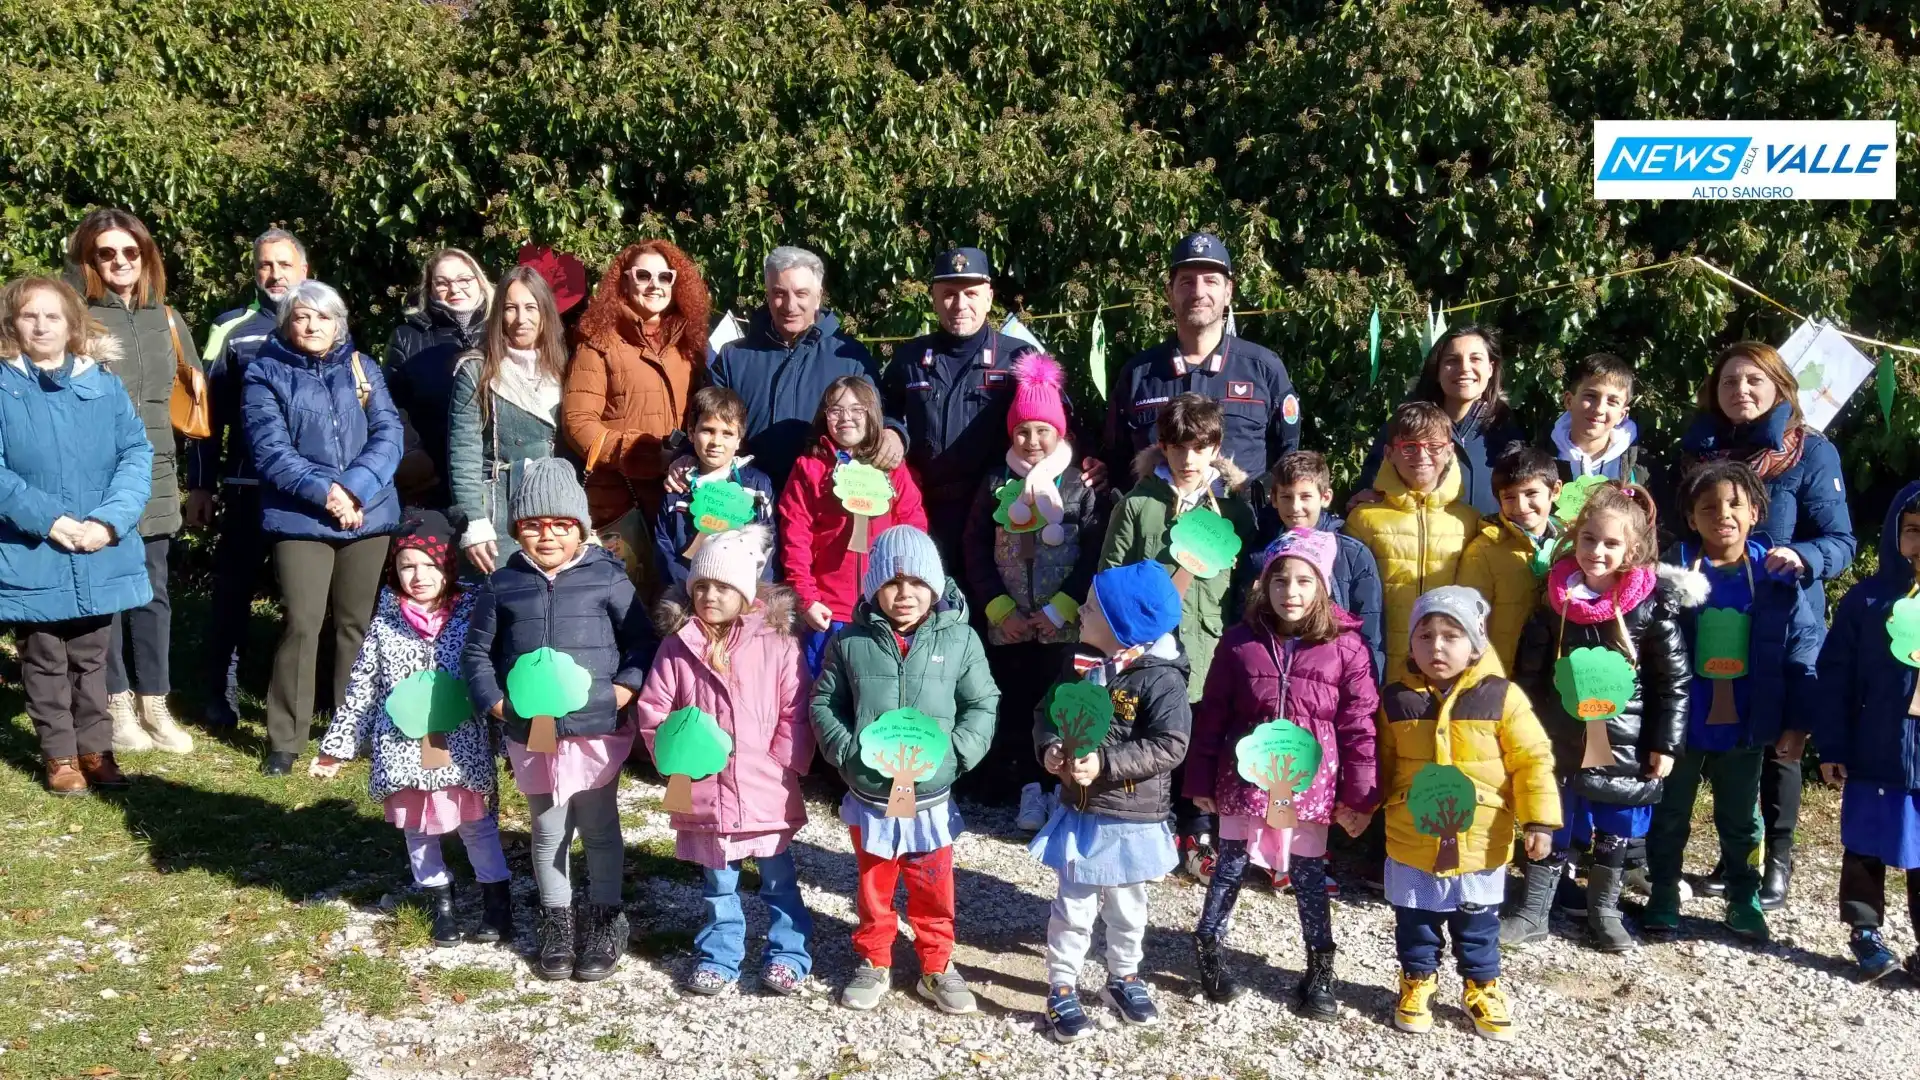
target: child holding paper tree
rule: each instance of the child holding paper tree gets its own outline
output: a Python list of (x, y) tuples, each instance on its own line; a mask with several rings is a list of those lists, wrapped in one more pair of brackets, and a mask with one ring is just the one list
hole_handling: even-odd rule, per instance
[[(753, 458), (737, 456), (746, 428), (746, 409), (741, 397), (726, 387), (710, 386), (693, 393), (685, 424), (694, 463), (684, 492), (667, 492), (654, 528), (659, 577), (666, 590), (686, 587), (691, 557), (701, 537), (750, 525), (764, 526), (772, 537), (774, 496), (770, 479), (751, 463)], [(773, 581), (774, 565), (768, 560), (763, 580)]]
[(799, 782), (814, 753), (814, 735), (805, 713), (808, 685), (792, 630), (792, 591), (759, 580), (772, 551), (766, 529), (751, 527), (709, 535), (693, 556), (687, 593), (671, 592), (656, 609), (662, 643), (636, 707), (639, 731), (670, 787), (665, 805), (676, 833), (676, 856), (702, 867), (707, 918), (694, 943), (699, 961), (684, 986), (695, 994), (717, 995), (735, 986), (746, 954), (746, 923), (737, 891), (743, 859), (755, 859), (761, 880), (759, 894), (769, 910), (767, 957), (760, 983), (779, 995), (795, 993), (810, 974), (810, 918), (799, 893), (796, 865), (788, 845), (807, 819)]
[(1409, 616), (1410, 657), (1415, 669), (1382, 691), (1378, 758), (1386, 772), (1384, 798), (1388, 856), (1384, 876), (1386, 898), (1395, 907), (1397, 949), (1401, 971), (1394, 1027), (1412, 1033), (1430, 1032), (1440, 953), (1448, 936), (1464, 983), (1463, 1006), (1479, 1035), (1504, 1042), (1515, 1037), (1510, 1006), (1500, 982), (1499, 906), (1518, 825), (1529, 859), (1545, 858), (1561, 820), (1551, 746), (1522, 689), (1493, 673), (1487, 630), (1488, 604), (1472, 589), (1447, 585), (1418, 597)]
[(844, 1007), (865, 1011), (878, 1006), (890, 988), (892, 956), (898, 921), (893, 905), (897, 882), (904, 878), (909, 919), (922, 972), (915, 990), (946, 1014), (975, 1012), (975, 998), (951, 963), (955, 909), (952, 843), (965, 826), (950, 796), (954, 779), (982, 762), (992, 743), (999, 696), (957, 583), (948, 579), (932, 539), (918, 527), (900, 525), (876, 536), (866, 565), (861, 604), (844, 630), (831, 643), (812, 692), (811, 719), (824, 759), (838, 770), (850, 789), (840, 805), (841, 819), (850, 829), (859, 871), (853, 948), (860, 962), (839, 998)]
[(1527, 863), (1523, 891), (1502, 931), (1509, 943), (1539, 936), (1570, 846), (1586, 833), (1591, 837), (1587, 887), (1587, 921), (1591, 944), (1605, 952), (1630, 951), (1636, 944), (1623, 924), (1618, 901), (1628, 868), (1645, 860), (1646, 838), (1667, 777), (1686, 743), (1691, 673), (1688, 649), (1677, 620), (1685, 605), (1679, 570), (1656, 565), (1654, 504), (1645, 489), (1607, 481), (1588, 490), (1582, 508), (1555, 549), (1559, 556), (1547, 574), (1543, 602), (1522, 632), (1514, 678), (1527, 691), (1553, 741), (1568, 830), (1556, 836), (1552, 853)]
[(1338, 822), (1352, 837), (1362, 835), (1377, 804), (1375, 715), (1379, 704), (1369, 647), (1360, 633), (1361, 621), (1332, 603), (1331, 588), (1338, 548), (1334, 534), (1297, 527), (1283, 534), (1258, 558), (1263, 568), (1247, 599), (1245, 619), (1224, 635), (1197, 709), (1185, 776), (1185, 793), (1204, 812), (1218, 815), (1220, 848), (1195, 936), (1202, 992), (1215, 1003), (1231, 1002), (1242, 992), (1224, 968), (1223, 943), (1248, 863), (1291, 875), (1307, 952), (1306, 970), (1295, 991), (1295, 1010), (1313, 1019), (1330, 1020), (1338, 1016), (1333, 986), (1335, 947), (1326, 885), (1328, 825)]
[(410, 515), (395, 536), (383, 589), (344, 694), (308, 773), (329, 780), (365, 745), (371, 745), (370, 797), (382, 803), (386, 819), (404, 831), (414, 881), (429, 894), (433, 943), (447, 948), (463, 940), (454, 909), (452, 878), (441, 856), (442, 837), (458, 832), (482, 889), (483, 915), (472, 940), (492, 943), (512, 937), (510, 876), (497, 831), (494, 752), (487, 723), (476, 713), (460, 678), (460, 661), (476, 599), (459, 586), (454, 531), (442, 513), (426, 509)]
[[(588, 502), (571, 463), (554, 457), (522, 461), (510, 511), (520, 548), (491, 574), (475, 610), (461, 666), (476, 708), (500, 721), (515, 782), (529, 804), (533, 866), (542, 904), (536, 971), (542, 978), (596, 981), (612, 974), (629, 936), (622, 904), (623, 849), (616, 795), (618, 774), (633, 745), (634, 727), (619, 716), (644, 682), (652, 635), (622, 560), (588, 539)], [(589, 902), (574, 908), (568, 855), (576, 833), (585, 842)]]
[(1816, 693), (1815, 669), (1826, 633), (1824, 620), (1791, 572), (1766, 569), (1767, 543), (1753, 531), (1769, 510), (1766, 486), (1746, 463), (1720, 459), (1697, 466), (1681, 481), (1678, 504), (1688, 513), (1692, 537), (1669, 550), (1664, 561), (1682, 569), (1685, 607), (1679, 619), (1693, 661), (1686, 746), (1655, 810), (1647, 843), (1651, 897), (1641, 924), (1648, 935), (1667, 935), (1679, 929), (1681, 872), (1700, 783), (1711, 785), (1726, 893), (1726, 920), (1731, 928), (1765, 926), (1760, 899), (1761, 824), (1753, 811), (1759, 797), (1764, 753), (1771, 743), (1780, 755), (1797, 761), (1815, 717), (1827, 708)]
[(813, 421), (813, 448), (797, 460), (777, 503), (782, 568), (797, 597), (799, 616), (806, 629), (805, 656), (811, 675), (819, 675), (828, 644), (854, 617), (870, 565), (869, 549), (873, 541), (894, 525), (909, 525), (924, 531), (928, 524), (917, 484), (905, 463), (885, 472), (871, 465), (885, 435), (884, 417), (877, 391), (864, 376), (841, 376), (828, 385)]
[(1186, 684), (1187, 664), (1175, 636), (1182, 619), (1182, 600), (1166, 569), (1155, 561), (1141, 561), (1102, 571), (1094, 577), (1082, 613), (1082, 647), (1037, 712), (1033, 731), (1041, 765), (1062, 780), (1058, 803), (1028, 851), (1057, 873), (1059, 882), (1048, 925), (1047, 962), (1049, 1035), (1063, 1044), (1092, 1035), (1092, 1023), (1079, 1002), (1078, 983), (1097, 919), (1106, 922), (1106, 981), (1102, 995), (1129, 1025), (1157, 1024), (1160, 1015), (1139, 973), (1148, 921), (1148, 882), (1173, 870), (1179, 858), (1168, 820), (1174, 786), (1172, 772), (1186, 756), (1191, 720)]

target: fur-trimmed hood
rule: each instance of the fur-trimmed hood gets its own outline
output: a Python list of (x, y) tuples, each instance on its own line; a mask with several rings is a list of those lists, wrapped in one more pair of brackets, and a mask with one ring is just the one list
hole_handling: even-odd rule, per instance
[[(756, 617), (769, 629), (778, 634), (793, 636), (795, 629), (796, 593), (784, 584), (760, 582), (753, 607), (743, 614), (742, 619)], [(676, 587), (663, 595), (654, 607), (653, 622), (659, 637), (663, 641), (678, 633), (692, 617), (690, 597), (684, 588)]]
[[(1214, 465), (1226, 490), (1223, 494), (1233, 493), (1248, 494), (1250, 476), (1227, 456), (1223, 454), (1216, 457)], [(1136, 482), (1155, 476), (1157, 469), (1166, 462), (1165, 454), (1158, 445), (1150, 445), (1136, 454), (1133, 459), (1132, 469)]]

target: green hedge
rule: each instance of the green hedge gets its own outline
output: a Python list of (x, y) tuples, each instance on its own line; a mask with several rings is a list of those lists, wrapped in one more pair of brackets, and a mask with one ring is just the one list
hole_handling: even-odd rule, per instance
[[(203, 318), (244, 290), (246, 237), (277, 221), (310, 241), (318, 273), (347, 289), (364, 346), (382, 342), (425, 250), (460, 242), (501, 266), (529, 239), (604, 258), (636, 235), (668, 234), (703, 262), (721, 300), (750, 307), (759, 257), (776, 242), (802, 242), (830, 259), (833, 303), (865, 335), (912, 334), (928, 322), (922, 267), (934, 248), (961, 241), (987, 247), (1007, 275), (1001, 298), (1037, 313), (1137, 301), (1108, 315), (1111, 364), (1165, 332), (1159, 289), (1170, 241), (1193, 226), (1219, 229), (1241, 261), (1240, 306), (1289, 312), (1245, 320), (1242, 331), (1281, 350), (1303, 388), (1311, 444), (1333, 449), (1345, 470), (1417, 366), (1413, 320), (1390, 316), (1380, 388), (1368, 392), (1366, 312), (1502, 296), (1529, 286), (1697, 252), (1768, 288), (1782, 300), (1885, 338), (1917, 340), (1920, 61), (1909, 7), (1875, 0), (1644, 0), (1504, 6), (1445, 0), (1328, 3), (1158, 0), (930, 0), (925, 2), (485, 0), (467, 14), (406, 0), (137, 0), (77, 7), (0, 0), (0, 273), (50, 266), (77, 216), (105, 203), (141, 212), (166, 245), (177, 304)], [(1894, 117), (1902, 130), (1900, 200), (1868, 204), (1597, 203), (1589, 197), (1593, 118)], [(1637, 360), (1645, 378), (1636, 413), (1656, 447), (1671, 442), (1715, 345), (1745, 335), (1780, 341), (1792, 327), (1700, 271), (1653, 274), (1482, 310), (1507, 332), (1519, 403), (1543, 420), (1556, 408), (1558, 372), (1569, 357), (1607, 347)], [(1881, 489), (1912, 472), (1920, 367), (1905, 364), (1893, 431), (1864, 403), (1845, 415), (1842, 440), (1855, 486)], [(1081, 372), (1088, 321), (1042, 323), (1050, 342)]]

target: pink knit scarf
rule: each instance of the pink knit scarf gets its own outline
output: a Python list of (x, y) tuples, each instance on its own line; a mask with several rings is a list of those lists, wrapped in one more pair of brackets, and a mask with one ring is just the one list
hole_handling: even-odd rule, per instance
[(1574, 559), (1567, 557), (1556, 562), (1549, 572), (1547, 580), (1547, 601), (1552, 611), (1579, 625), (1590, 625), (1613, 620), (1632, 610), (1652, 594), (1657, 584), (1657, 574), (1651, 566), (1635, 567), (1622, 572), (1614, 587), (1608, 594), (1591, 601), (1569, 596), (1569, 586), (1579, 571)]

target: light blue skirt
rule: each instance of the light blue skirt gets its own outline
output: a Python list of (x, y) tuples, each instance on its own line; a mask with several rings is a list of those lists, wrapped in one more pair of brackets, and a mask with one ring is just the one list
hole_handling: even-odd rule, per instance
[(1136, 822), (1085, 812), (1063, 805), (1056, 805), (1045, 825), (1029, 844), (1029, 854), (1058, 873), (1062, 883), (1087, 886), (1125, 886), (1151, 881), (1173, 871), (1178, 862), (1173, 832), (1168, 822)]
[(892, 859), (909, 854), (923, 854), (951, 846), (966, 826), (954, 802), (950, 798), (920, 809), (913, 818), (888, 818), (884, 808), (870, 805), (849, 792), (843, 798), (839, 813), (843, 823), (860, 831), (860, 846), (863, 851), (877, 858)]
[(1385, 864), (1384, 897), (1392, 906), (1434, 912), (1453, 912), (1466, 905), (1498, 909), (1504, 899), (1507, 873), (1505, 865), (1457, 875), (1438, 876), (1389, 858)]

